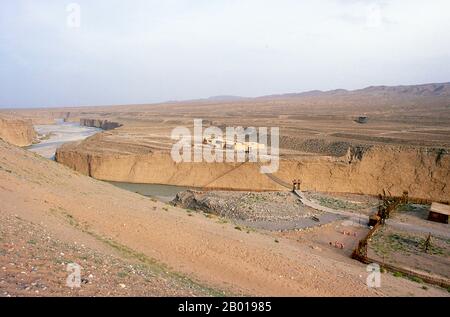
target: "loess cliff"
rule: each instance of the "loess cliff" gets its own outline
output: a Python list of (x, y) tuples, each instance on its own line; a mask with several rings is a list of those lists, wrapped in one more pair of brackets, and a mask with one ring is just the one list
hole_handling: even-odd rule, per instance
[(0, 118), (0, 138), (9, 143), (18, 146), (28, 146), (32, 144), (36, 137), (36, 133), (33, 127), (31, 120), (24, 120), (5, 118)]

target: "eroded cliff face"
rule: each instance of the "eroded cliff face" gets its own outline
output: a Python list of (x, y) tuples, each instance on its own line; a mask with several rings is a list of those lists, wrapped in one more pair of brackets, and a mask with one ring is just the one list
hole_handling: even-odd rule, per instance
[(18, 146), (27, 146), (31, 145), (36, 138), (36, 133), (33, 127), (31, 120), (24, 120), (4, 118), (0, 118), (0, 138), (9, 143)]
[(112, 122), (107, 120), (95, 119), (82, 119), (84, 118), (80, 119), (80, 125), (83, 126), (99, 128), (105, 130), (112, 130), (117, 128), (121, 126), (122, 125), (116, 122)]
[(307, 159), (299, 161), (296, 167), (280, 168), (280, 176), (285, 179), (291, 171), (297, 174), (302, 181), (302, 189), (330, 192), (346, 192), (376, 195), (385, 190), (395, 196), (400, 196), (405, 189), (409, 192), (410, 197), (427, 199), (437, 201), (450, 201), (450, 190), (448, 186), (450, 179), (450, 156), (448, 152), (439, 150), (419, 149), (378, 146), (369, 149), (355, 157), (349, 153), (348, 155), (337, 159), (330, 158), (326, 159)]
[[(449, 201), (450, 191), (448, 185), (450, 181), (450, 155), (445, 151), (379, 146), (375, 146), (363, 151), (349, 151), (347, 155), (340, 157), (306, 157), (295, 160), (280, 160), (280, 170), (273, 176), (288, 183), (295, 179), (302, 179), (302, 190), (311, 190), (327, 192), (346, 192), (376, 195), (385, 190), (394, 195), (401, 195), (404, 190), (408, 190), (411, 197), (442, 201)], [(260, 173), (260, 165), (253, 163), (175, 163), (167, 152), (157, 152), (145, 154), (117, 154), (105, 152), (90, 153), (81, 148), (79, 143), (65, 144), (57, 151), (56, 160), (61, 163), (84, 174), (103, 180), (137, 183), (148, 183), (239, 190), (281, 190), (286, 189), (266, 175)]]

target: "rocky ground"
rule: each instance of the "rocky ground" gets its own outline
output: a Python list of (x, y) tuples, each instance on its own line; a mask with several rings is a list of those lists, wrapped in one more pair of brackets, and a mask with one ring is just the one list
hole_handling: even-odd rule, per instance
[(346, 193), (331, 193), (309, 192), (304, 192), (305, 196), (312, 201), (316, 202), (322, 206), (333, 209), (353, 212), (357, 214), (367, 215), (371, 215), (377, 212), (380, 202), (378, 198), (373, 196), (367, 195), (361, 195)]
[[(0, 214), (0, 297), (21, 296), (209, 296), (208, 292), (192, 285), (183, 279), (170, 274), (161, 269), (152, 268), (135, 260), (123, 258), (111, 249), (109, 254), (101, 252), (83, 244), (75, 241), (68, 243), (59, 239), (43, 227), (29, 222), (17, 216)], [(81, 287), (70, 288), (66, 282), (69, 275), (72, 271), (67, 271), (69, 263), (81, 266)]]
[[(211, 213), (229, 219), (246, 226), (273, 231), (299, 230), (326, 224), (342, 218), (340, 216), (322, 212), (304, 205), (297, 196), (290, 192), (247, 192), (213, 191), (200, 191), (189, 190), (178, 193), (172, 204), (189, 209)], [(315, 192), (306, 192), (305, 196), (312, 201), (328, 208), (354, 213), (358, 215), (369, 215), (376, 213), (379, 202), (377, 198), (366, 195), (344, 194), (331, 194)]]
[(264, 220), (268, 221), (287, 220), (295, 220), (301, 218), (311, 217), (317, 215), (317, 211), (301, 204), (300, 200), (290, 192), (244, 192), (222, 191), (200, 191), (188, 190), (184, 192), (178, 193), (173, 203), (189, 209), (200, 210), (213, 213), (219, 216), (242, 220), (253, 221)]
[(213, 191), (200, 191), (188, 190), (177, 194), (172, 204), (188, 209), (206, 212), (231, 220), (238, 224), (254, 228), (272, 231), (279, 231), (301, 229), (325, 224), (334, 221), (340, 217), (321, 212), (304, 205), (300, 201), (297, 196), (290, 192), (247, 192)]
[(328, 141), (323, 139), (313, 138), (304, 140), (303, 142), (294, 136), (280, 136), (280, 147), (308, 153), (313, 153), (340, 157), (346, 155), (349, 148), (359, 149), (364, 151), (370, 147), (369, 145), (363, 145), (346, 141)]

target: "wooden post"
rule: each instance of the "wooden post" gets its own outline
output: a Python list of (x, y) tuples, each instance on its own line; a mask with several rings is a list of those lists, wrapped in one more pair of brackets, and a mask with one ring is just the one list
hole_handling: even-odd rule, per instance
[(403, 194), (403, 198), (402, 196), (403, 202), (403, 204), (408, 204), (409, 202), (409, 196), (408, 198), (409, 194), (408, 191), (404, 191)]
[(431, 245), (431, 234), (430, 232), (425, 242), (425, 253), (428, 253), (428, 251)]

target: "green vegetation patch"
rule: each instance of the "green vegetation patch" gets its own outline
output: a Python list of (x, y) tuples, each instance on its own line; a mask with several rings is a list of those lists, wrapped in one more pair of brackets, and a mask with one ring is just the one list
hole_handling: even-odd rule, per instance
[(342, 200), (329, 197), (315, 196), (313, 196), (314, 199), (318, 201), (320, 205), (330, 208), (335, 209), (360, 210), (364, 208), (361, 205), (354, 203)]
[[(426, 237), (414, 236), (407, 235), (396, 233), (392, 233), (387, 236), (383, 234), (383, 229), (379, 233), (372, 238), (371, 245), (377, 255), (381, 256), (385, 256), (390, 253), (394, 252), (398, 252), (418, 254), (425, 254)], [(440, 246), (441, 239), (436, 237), (431, 237), (431, 243), (426, 253), (430, 255), (448, 255), (448, 251)]]
[(429, 205), (420, 205), (412, 203), (407, 203), (409, 204), (401, 204), (397, 209), (398, 212), (414, 212), (427, 210), (429, 209)]

